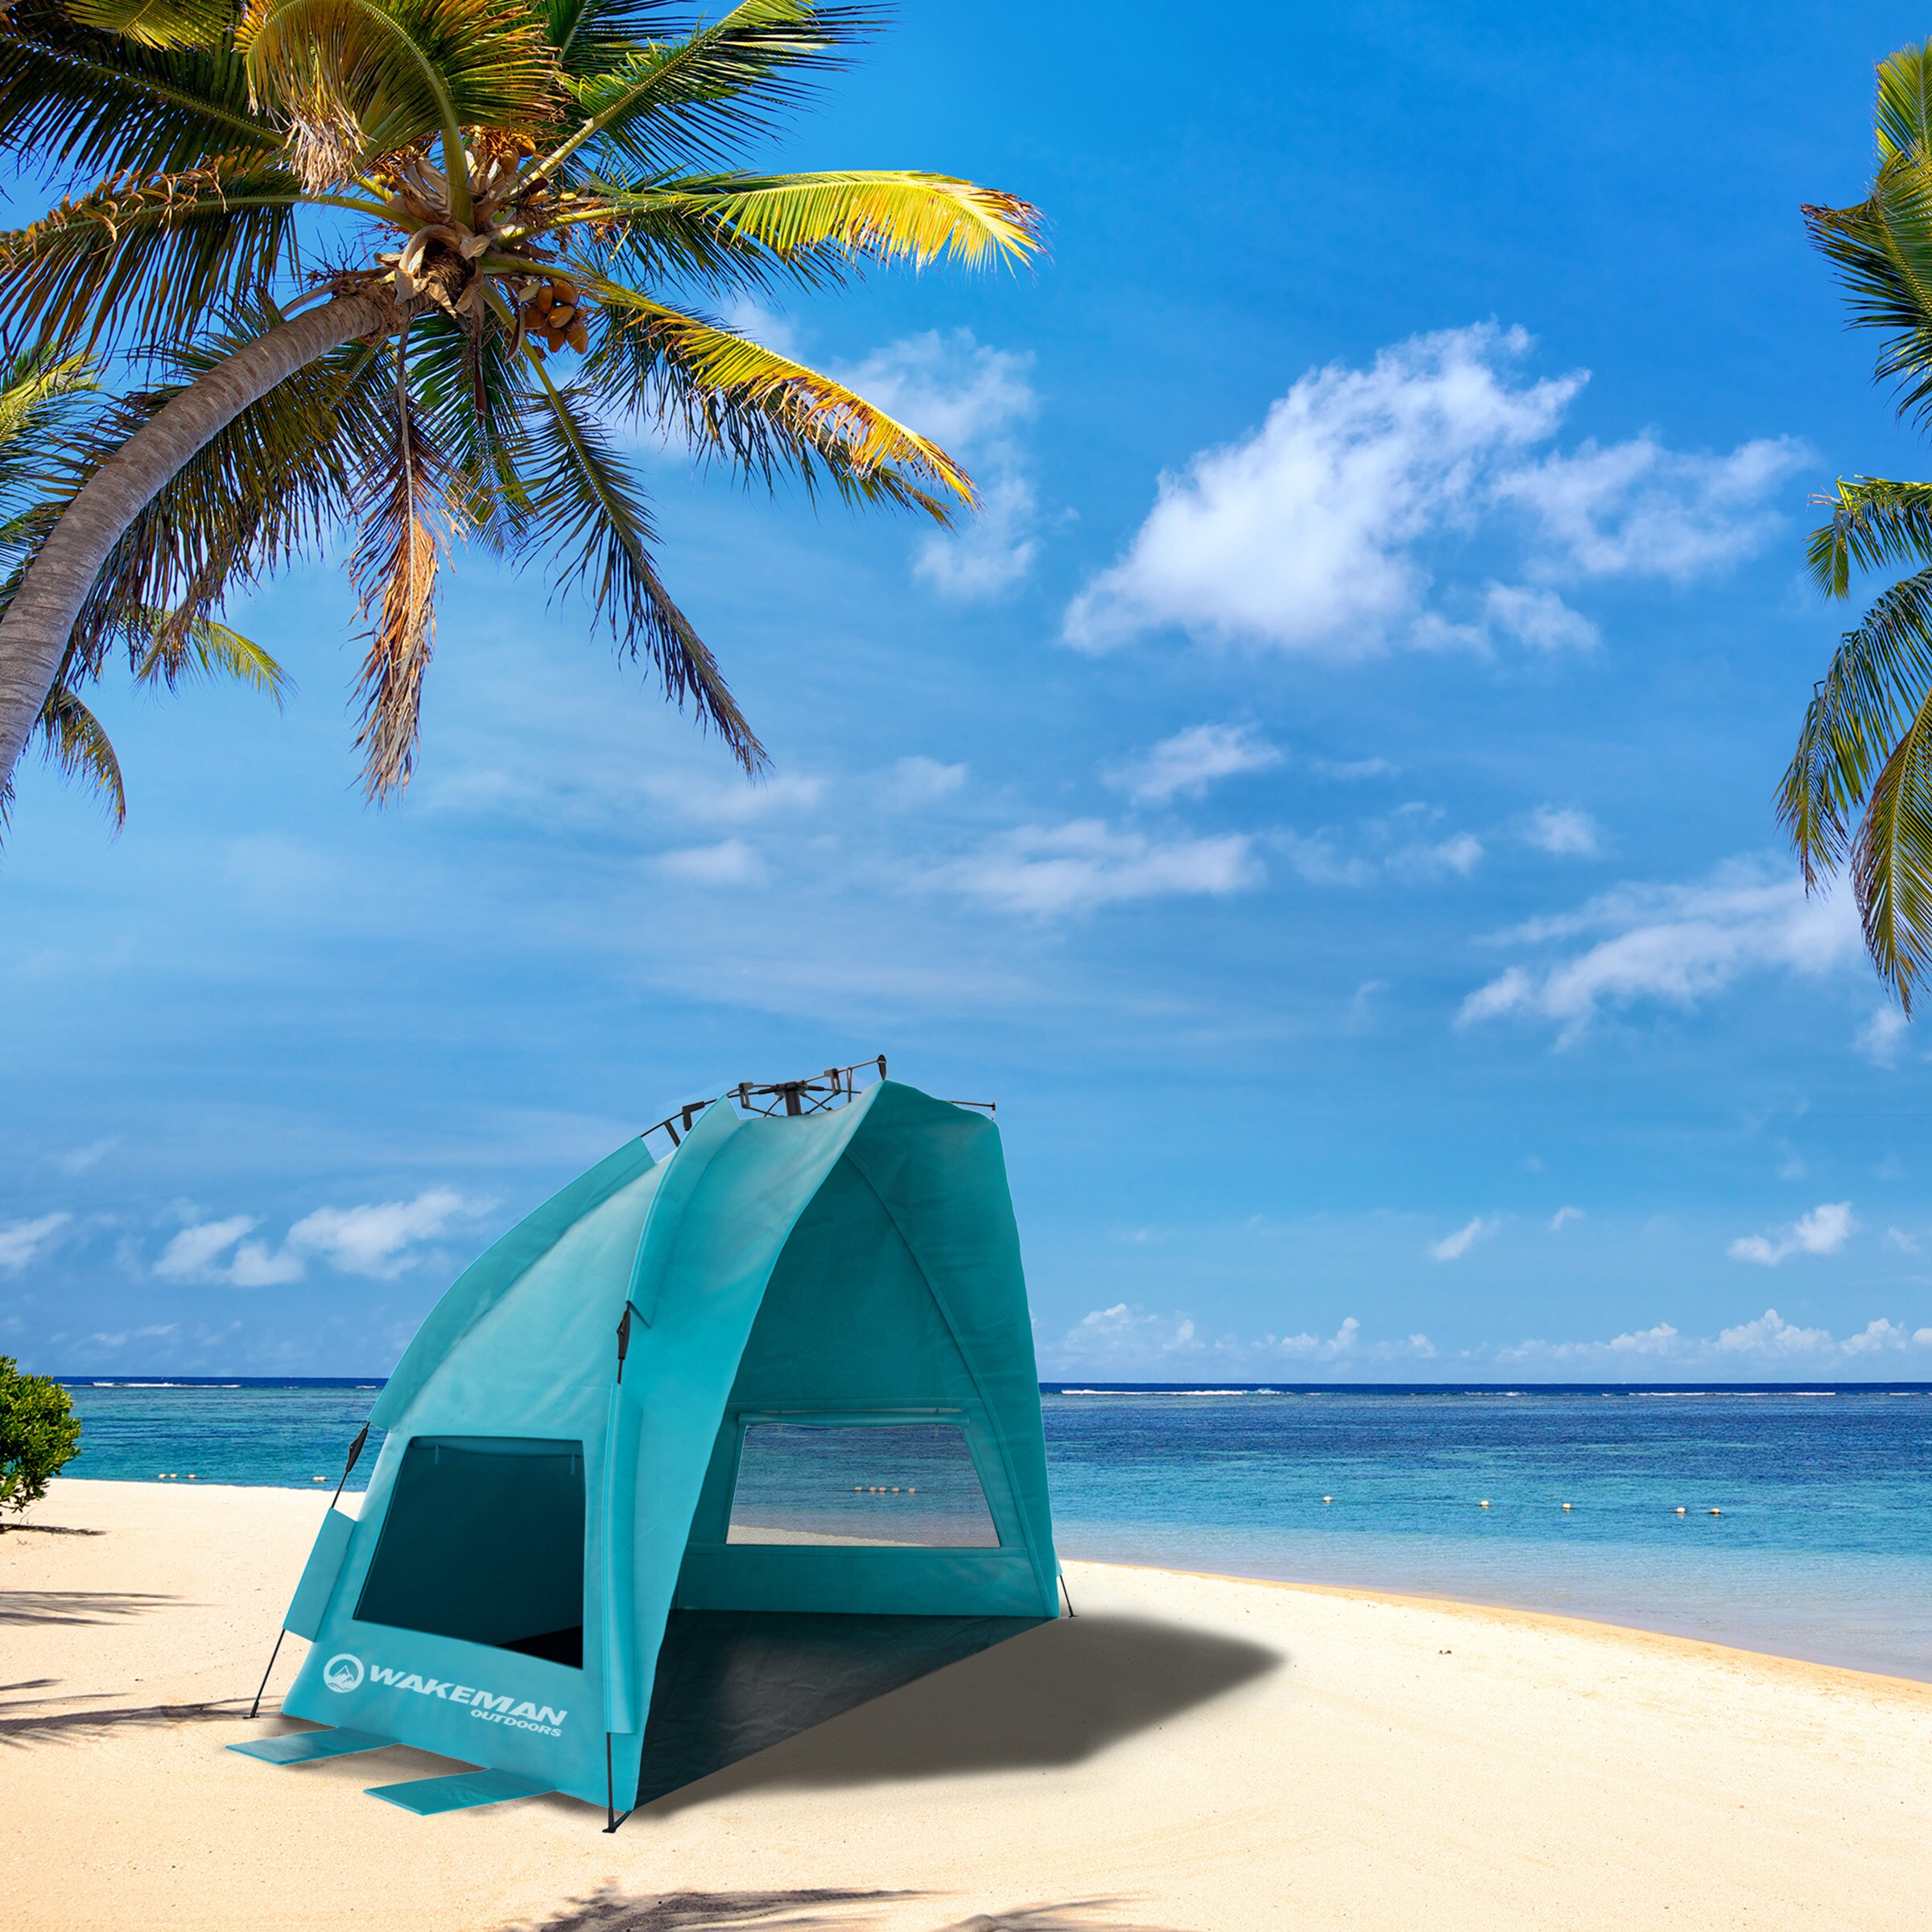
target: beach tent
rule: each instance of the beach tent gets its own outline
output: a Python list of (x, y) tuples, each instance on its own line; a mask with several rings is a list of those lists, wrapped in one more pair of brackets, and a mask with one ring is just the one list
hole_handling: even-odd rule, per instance
[(853, 1704), (1058, 1615), (1058, 1595), (1036, 1374), (1018, 1245), (997, 1131), (990, 1118), (884, 1079), (859, 1092), (848, 1070), (720, 1100), (664, 1124), (675, 1149), (655, 1161), (641, 1138), (613, 1153), (507, 1233), (462, 1274), (426, 1319), (374, 1406), (370, 1426), (386, 1432), (358, 1517), (330, 1509), (283, 1626), (312, 1644), (282, 1710), (329, 1728), (233, 1747), (284, 1765), (405, 1742), (480, 1768), (374, 1790), (420, 1813), (554, 1790), (604, 1806), (613, 1830), (624, 1811)]

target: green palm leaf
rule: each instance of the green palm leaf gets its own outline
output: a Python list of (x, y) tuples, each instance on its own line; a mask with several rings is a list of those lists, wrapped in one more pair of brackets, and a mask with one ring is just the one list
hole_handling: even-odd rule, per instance
[[(117, 833), (124, 825), (126, 815), (126, 791), (119, 762), (104, 727), (80, 696), (64, 683), (57, 683), (47, 696), (40, 714), (39, 732), (47, 760), (64, 777), (93, 791), (105, 804)], [(0, 830), (6, 826), (10, 786), (0, 792)]]
[(180, 341), (204, 332), (208, 312), (235, 299), (264, 296), (277, 278), (297, 266), (291, 218), (302, 198), (293, 177), (272, 164), (217, 163), (190, 174), (108, 184), (60, 205), (27, 228), (0, 236), (0, 303), (44, 349), (98, 348), (137, 336), (151, 341)]
[(1882, 979), (1894, 990), (1909, 1016), (1913, 993), (1932, 957), (1932, 691), (1929, 692), (1872, 785), (1871, 801), (1852, 854), (1852, 876), (1868, 948)]
[(51, 0), (23, 0), (11, 12), (12, 31), (0, 35), (0, 142), (8, 150), (93, 177), (180, 174), (204, 163), (211, 155), (265, 159), (280, 150), (283, 131), (250, 108), (244, 64), (232, 47), (150, 49), (79, 27)]
[(292, 164), (306, 185), (318, 191), (355, 177), (369, 158), (440, 137), (452, 185), (462, 171), (462, 129), (517, 129), (550, 124), (560, 102), (555, 59), (536, 15), (497, 0), (250, 0), (237, 33), (253, 89), (290, 120)]
[(770, 134), (780, 114), (804, 97), (817, 76), (843, 65), (846, 50), (873, 29), (877, 16), (869, 10), (812, 6), (806, 0), (750, 0), (683, 37), (631, 47), (622, 36), (627, 10), (607, 12), (593, 1), (574, 21), (566, 0), (559, 44), (580, 126), (532, 168), (532, 175), (554, 173), (573, 156), (604, 172), (668, 173), (687, 165), (693, 155), (723, 155), (737, 144)]
[(534, 537), (555, 560), (554, 582), (560, 593), (576, 588), (588, 597), (592, 615), (606, 618), (621, 650), (650, 658), (671, 702), (692, 701), (701, 720), (712, 724), (748, 773), (763, 767), (766, 755), (727, 685), (714, 657), (662, 584), (650, 553), (655, 536), (639, 489), (617, 456), (609, 438), (576, 402), (539, 372), (543, 394), (529, 420), (526, 478), (531, 504), (530, 522)]
[(233, 7), (225, 0), (65, 0), (68, 10), (77, 23), (121, 37), (138, 46), (154, 48), (216, 46), (225, 40), (233, 22)]
[(1839, 599), (1848, 595), (1852, 568), (1869, 571), (1905, 562), (1932, 562), (1932, 485), (1865, 477), (1840, 481), (1832, 496), (1815, 499), (1832, 507), (1832, 518), (1814, 532), (1808, 546), (1807, 563), (1814, 580), (1827, 595)]

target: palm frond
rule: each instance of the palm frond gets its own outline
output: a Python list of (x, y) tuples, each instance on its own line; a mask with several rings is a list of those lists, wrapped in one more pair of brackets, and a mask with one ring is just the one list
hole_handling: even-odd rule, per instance
[(78, 409), (90, 406), (98, 386), (93, 365), (86, 357), (28, 352), (0, 364), (0, 514), (11, 521), (28, 514), (59, 486), (64, 473), (60, 457), (65, 435), (74, 427)]
[(302, 197), (295, 178), (277, 166), (217, 161), (190, 174), (111, 182), (60, 205), (27, 228), (0, 237), (0, 308), (13, 318), (15, 336), (46, 349), (94, 349), (139, 336), (156, 342), (191, 341), (204, 330), (207, 311), (266, 293), (277, 276), (298, 266), (291, 218)]
[[(670, 182), (643, 198), (647, 202), (677, 203), (786, 258), (830, 246), (848, 254), (879, 261), (909, 261), (919, 267), (949, 258), (971, 268), (996, 260), (1017, 264), (1038, 252), (1042, 217), (1037, 209), (1013, 196), (952, 177), (902, 171), (852, 171), (768, 176), (744, 175)], [(613, 197), (613, 213), (621, 213), (622, 204)]]
[(579, 588), (589, 597), (592, 616), (606, 617), (621, 650), (652, 659), (668, 700), (682, 707), (687, 699), (749, 773), (766, 763), (764, 749), (745, 720), (711, 651), (663, 587), (650, 555), (655, 536), (638, 488), (594, 419), (539, 370), (543, 395), (529, 418), (526, 478), (531, 500), (530, 526), (536, 539), (556, 559), (553, 580), (560, 593)]
[[(117, 832), (124, 826), (126, 815), (126, 792), (118, 757), (99, 720), (73, 690), (64, 683), (57, 681), (44, 703), (36, 727), (47, 759), (64, 778), (92, 790), (105, 803)], [(5, 811), (0, 808), (0, 828), (5, 825)]]
[(1834, 210), (1807, 206), (1802, 212), (1814, 244), (1834, 265), (1849, 299), (1853, 326), (1880, 329), (1885, 336), (1874, 370), (1878, 381), (1901, 384), (1900, 411), (1924, 419), (1932, 406), (1932, 160), (1923, 158), (1885, 161), (1867, 201), (1852, 208)]
[(517, 465), (523, 416), (537, 393), (530, 365), (499, 328), (472, 335), (438, 312), (412, 323), (407, 344), (410, 391), (431, 440), (448, 464), (448, 483), (468, 535), (497, 553), (514, 543), (530, 506)]
[(187, 613), (155, 611), (144, 614), (151, 625), (151, 640), (134, 654), (133, 675), (136, 684), (175, 690), (184, 679), (226, 680), (267, 696), (280, 709), (291, 687), (284, 668), (262, 647), (228, 626)]
[(1880, 64), (1877, 71), (1876, 133), (1881, 162), (1932, 156), (1932, 43), (1907, 46)]
[(385, 803), (405, 788), (411, 774), (419, 731), (423, 681), (434, 646), (436, 589), (442, 559), (452, 534), (445, 461), (425, 431), (407, 388), (406, 345), (393, 345), (394, 375), (390, 444), (385, 463), (371, 477), (362, 502), (362, 529), (349, 568), (362, 615), (370, 619), (366, 654), (360, 674), (363, 716), (356, 745), (365, 754), (364, 794), (373, 802)]
[(353, 178), (365, 159), (440, 137), (453, 189), (463, 171), (462, 129), (524, 130), (553, 122), (561, 100), (555, 60), (537, 15), (497, 0), (249, 0), (237, 32), (254, 97), (290, 120), (292, 164), (305, 184), (316, 191)]
[(1932, 687), (1932, 568), (1896, 584), (1873, 604), (1856, 630), (1844, 634), (1826, 676), (1818, 685), (1806, 713), (1797, 749), (1777, 793), (1777, 815), (1801, 857), (1808, 889), (1849, 856), (1851, 819), (1888, 755), (1901, 720), (1917, 712)]
[(68, 11), (78, 23), (148, 48), (205, 47), (220, 45), (226, 39), (233, 19), (233, 7), (225, 0), (64, 0)]
[(232, 47), (150, 49), (79, 26), (52, 0), (20, 0), (10, 12), (11, 31), (0, 35), (0, 147), (90, 179), (179, 174), (200, 166), (212, 155), (265, 159), (280, 151), (283, 131), (250, 108), (243, 64)]
[(598, 281), (591, 283), (605, 319), (586, 371), (614, 401), (628, 394), (647, 419), (681, 434), (700, 453), (720, 457), (741, 474), (770, 482), (782, 472), (795, 473), (810, 487), (820, 475), (852, 499), (890, 502), (920, 509), (944, 524), (952, 514), (938, 490), (970, 504), (976, 501), (972, 481), (943, 449), (871, 404), (849, 387), (720, 324), (674, 309), (617, 285)]
[(1928, 695), (1878, 774), (1852, 855), (1852, 878), (1868, 949), (1881, 979), (1893, 989), (1909, 1017), (1913, 993), (1932, 958), (1932, 691)]
[(564, 66), (580, 123), (562, 144), (531, 164), (529, 179), (555, 173), (573, 158), (603, 172), (638, 171), (653, 176), (688, 166), (693, 155), (721, 157), (742, 142), (770, 134), (782, 114), (806, 96), (816, 77), (844, 65), (846, 50), (873, 31), (879, 16), (870, 9), (811, 5), (808, 0), (745, 0), (717, 20), (679, 39), (626, 48), (620, 37), (596, 31), (601, 10), (592, 10), (588, 42), (581, 24), (568, 45)]
[(1833, 495), (1815, 500), (1831, 505), (1831, 518), (1814, 531), (1807, 547), (1807, 564), (1814, 582), (1826, 595), (1841, 599), (1848, 595), (1852, 568), (1872, 571), (1891, 564), (1909, 563), (1932, 564), (1932, 485), (1861, 477), (1839, 481)]

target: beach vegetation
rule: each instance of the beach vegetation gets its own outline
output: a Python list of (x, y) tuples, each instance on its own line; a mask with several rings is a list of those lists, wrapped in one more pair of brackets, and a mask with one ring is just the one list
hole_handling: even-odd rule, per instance
[(0, 1356), (0, 1521), (8, 1511), (18, 1513), (44, 1497), (47, 1482), (79, 1452), (82, 1428), (66, 1389), (52, 1378), (20, 1373), (14, 1357)]
[[(12, 770), (105, 571), (184, 627), (217, 620), (225, 597), (295, 559), (343, 543), (363, 627), (358, 744), (368, 797), (391, 799), (411, 777), (441, 572), (460, 543), (541, 568), (554, 594), (580, 596), (590, 617), (753, 772), (766, 756), (713, 654), (658, 574), (657, 532), (632, 449), (666, 444), (739, 479), (917, 512), (943, 524), (974, 497), (971, 481), (947, 452), (841, 382), (762, 341), (743, 319), (783, 291), (836, 288), (876, 264), (1022, 264), (1038, 249), (1038, 212), (1014, 196), (940, 174), (892, 169), (774, 172), (755, 164), (784, 117), (872, 31), (869, 13), (798, 0), (748, 0), (713, 21), (679, 26), (655, 0), (247, 0), (237, 12), (215, 0), (18, 0), (0, 36), (0, 142), (76, 189), (0, 244), (0, 308), (13, 349), (52, 358), (138, 350), (159, 378), (128, 401), (125, 430), (45, 534), (0, 622), (0, 776)], [(226, 518), (174, 514), (181, 505), (225, 507)]]
[[(1830, 512), (1809, 541), (1809, 570), (1821, 592), (1836, 601), (1851, 597), (1855, 574), (1905, 568), (1842, 638), (1806, 708), (1795, 753), (1777, 793), (1778, 814), (1799, 855), (1808, 891), (1847, 869), (1873, 964), (1907, 1013), (1932, 959), (1932, 483), (1856, 476), (1817, 500)], [(1879, 68), (1876, 121), (1877, 167), (1868, 195), (1853, 207), (1803, 209), (1813, 240), (1835, 269), (1849, 298), (1852, 324), (1881, 332), (1876, 378), (1897, 388), (1901, 412), (1924, 428), (1932, 419), (1932, 47), (1930, 43), (1897, 52)]]

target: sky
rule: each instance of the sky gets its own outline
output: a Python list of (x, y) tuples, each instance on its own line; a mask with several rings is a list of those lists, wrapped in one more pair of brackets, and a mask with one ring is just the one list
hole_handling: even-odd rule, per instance
[(997, 1101), (1045, 1376), (1056, 1379), (1450, 1381), (1932, 1379), (1929, 1045), (1880, 993), (1846, 890), (1806, 899), (1770, 806), (1810, 690), (1845, 621), (1802, 576), (1810, 496), (1842, 474), (1920, 474), (1925, 460), (1802, 232), (1800, 204), (1858, 200), (1870, 171), (1872, 68), (1924, 24), (1896, 6), (1231, 7), (1191, 29), (1147, 7), (1052, 14), (1007, 4), (910, 10), (774, 147), (786, 166), (919, 166), (1001, 186), (1046, 211), (1050, 251), (1026, 274), (905, 273), (736, 320), (846, 377), (966, 460), (985, 510), (956, 535), (744, 489), (637, 435), (664, 536), (663, 573), (724, 665), (773, 761), (755, 786), (541, 581), (461, 554), (442, 611), (416, 778), (399, 806), (364, 807), (353, 750), (353, 606), (337, 563), (278, 580), (231, 613), (295, 678), (285, 710), (236, 692), (101, 696), (130, 794), (126, 832), (39, 769), (25, 772), (0, 879), (0, 1349), (54, 1374), (380, 1374), (467, 1261), (580, 1170), (682, 1101), (886, 1052), (894, 1075), (945, 1097)]

